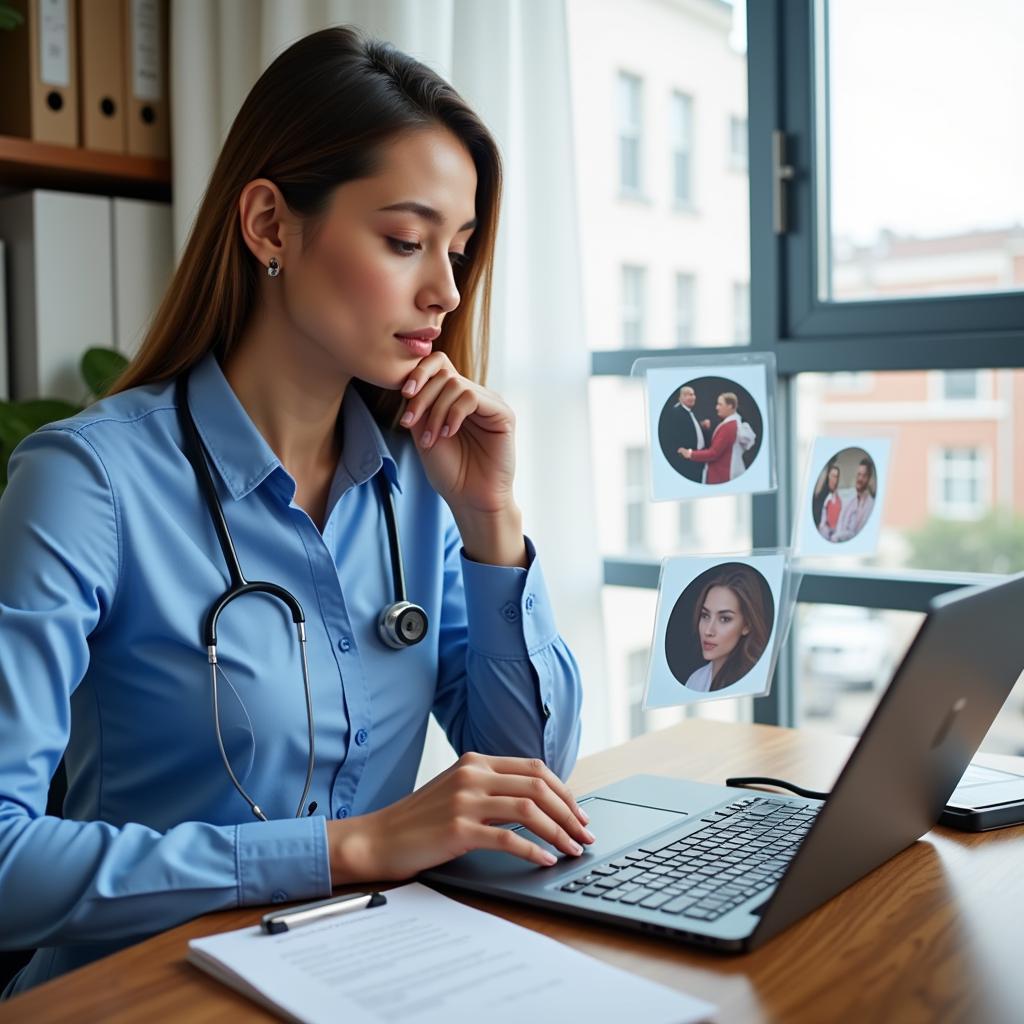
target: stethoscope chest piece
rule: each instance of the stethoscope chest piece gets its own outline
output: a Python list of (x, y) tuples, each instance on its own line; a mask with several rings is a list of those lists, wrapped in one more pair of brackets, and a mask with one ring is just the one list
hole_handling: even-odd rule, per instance
[(428, 621), (425, 611), (419, 606), (408, 601), (399, 601), (390, 605), (381, 612), (378, 622), (378, 634), (383, 643), (394, 649), (401, 649), (419, 643), (427, 633)]

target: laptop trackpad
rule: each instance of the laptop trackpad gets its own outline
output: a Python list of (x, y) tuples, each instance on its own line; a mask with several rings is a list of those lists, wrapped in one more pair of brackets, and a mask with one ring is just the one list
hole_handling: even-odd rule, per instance
[[(637, 846), (645, 836), (676, 824), (682, 824), (686, 819), (683, 813), (594, 797), (580, 802), (590, 819), (588, 828), (595, 837), (595, 843), (584, 847), (586, 854), (604, 857), (624, 848)], [(558, 855), (562, 854), (528, 830), (520, 828), (519, 833)]]

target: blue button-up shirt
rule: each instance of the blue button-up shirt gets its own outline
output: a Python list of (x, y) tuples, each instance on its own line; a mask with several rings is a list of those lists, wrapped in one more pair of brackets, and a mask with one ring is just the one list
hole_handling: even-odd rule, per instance
[[(271, 821), (257, 822), (229, 779), (218, 750), (213, 724), (209, 667), (200, 627), (210, 606), (229, 584), (223, 555), (192, 469), (183, 453), (173, 383), (134, 388), (33, 434), (16, 450), (0, 508), (0, 946), (41, 948), (11, 990), (19, 991), (141, 937), (218, 908), (327, 896), (331, 890), (325, 820), (371, 812), (412, 791), (431, 711), (458, 751), (541, 757), (563, 778), (571, 769), (578, 745), (581, 692), (576, 662), (556, 631), (541, 571), (529, 542), (529, 569), (487, 566), (466, 559), (450, 509), (430, 487), (408, 434), (383, 433), (353, 387), (342, 404), (343, 449), (330, 490), (323, 533), (294, 501), (295, 484), (247, 415), (211, 355), (191, 374), (189, 399), (245, 577), (278, 583), (293, 593), (305, 611), (317, 763), (308, 800), (318, 803), (316, 815), (293, 819), (307, 764), (307, 724), (296, 628), (282, 602), (256, 593), (228, 605), (218, 622), (221, 730), (232, 769)], [(425, 608), (430, 625), (425, 641), (399, 652), (384, 645), (376, 634), (379, 612), (394, 600), (385, 518), (372, 478), (382, 468), (393, 487), (409, 598)], [(44, 816), (49, 782), (65, 750), (69, 784), (63, 820)]]

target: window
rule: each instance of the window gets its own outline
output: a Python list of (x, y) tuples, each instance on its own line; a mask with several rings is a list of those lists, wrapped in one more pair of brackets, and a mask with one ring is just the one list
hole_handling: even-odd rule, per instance
[(646, 452), (643, 447), (631, 447), (626, 449), (625, 477), (626, 517), (626, 544), (629, 551), (643, 549), (646, 545), (646, 531), (647, 497), (645, 485)]
[(642, 122), (643, 82), (640, 77), (626, 72), (620, 72), (618, 76), (618, 126), (619, 148), (619, 189), (621, 194), (629, 196), (641, 195), (643, 191), (642, 170)]
[(678, 347), (685, 347), (694, 344), (695, 336), (695, 306), (696, 284), (694, 275), (687, 273), (677, 273), (675, 279), (675, 342)]
[(645, 268), (631, 265), (623, 265), (622, 270), (622, 286), (621, 338), (623, 346), (636, 347), (642, 346), (645, 342), (646, 276)]
[(945, 401), (972, 401), (980, 398), (980, 371), (974, 370), (955, 370), (941, 372), (941, 398)]
[(934, 477), (931, 489), (933, 510), (939, 516), (950, 519), (977, 519), (983, 515), (988, 505), (987, 486), (987, 460), (982, 449), (970, 447), (942, 447), (933, 454), (932, 464)]
[[(594, 351), (595, 369), (590, 385), (591, 448), (599, 539), (607, 563), (642, 563), (681, 550), (698, 552), (740, 550), (750, 545), (749, 519), (737, 518), (738, 498), (716, 498), (684, 506), (673, 502), (650, 502), (644, 465), (643, 485), (625, 491), (626, 450), (647, 448), (642, 389), (628, 371), (638, 352), (729, 342), (734, 330), (732, 283), (750, 280), (749, 220), (750, 190), (747, 176), (724, 167), (729, 117), (747, 115), (747, 63), (738, 24), (744, 5), (705, 0), (566, 0), (581, 259), (580, 269), (589, 347)], [(629, 698), (629, 652), (649, 647), (657, 592), (648, 586), (618, 586), (609, 578), (601, 596), (608, 627), (605, 639), (611, 738), (620, 743), (641, 726)], [(677, 709), (656, 709), (644, 718), (647, 728), (662, 727), (678, 719)], [(611, 373), (598, 369), (596, 362), (613, 354), (622, 360)], [(692, 273), (699, 267), (694, 283), (677, 286), (676, 275)], [(640, 537), (641, 504), (645, 510), (642, 548), (626, 546)], [(666, 216), (678, 198), (688, 202), (677, 216)], [(734, 709), (719, 701), (719, 713)], [(705, 157), (710, 174), (701, 174)]]
[(628, 681), (628, 694), (630, 729), (630, 737), (638, 736), (646, 731), (648, 714), (643, 710), (643, 697), (646, 684), (646, 676), (649, 657), (649, 651), (647, 647), (631, 650), (627, 656), (626, 677)]
[(748, 168), (748, 127), (746, 118), (730, 116), (729, 123), (729, 166), (734, 170), (746, 172)]
[(693, 119), (693, 98), (688, 95), (677, 91), (672, 93), (671, 102), (672, 176), (673, 201), (678, 206), (693, 206), (693, 150), (694, 146)]
[(732, 285), (732, 299), (733, 325), (732, 340), (734, 344), (741, 345), (750, 344), (750, 288), (747, 282), (737, 282)]
[(678, 523), (679, 545), (685, 547), (690, 546), (698, 536), (695, 503), (686, 501), (678, 503)]

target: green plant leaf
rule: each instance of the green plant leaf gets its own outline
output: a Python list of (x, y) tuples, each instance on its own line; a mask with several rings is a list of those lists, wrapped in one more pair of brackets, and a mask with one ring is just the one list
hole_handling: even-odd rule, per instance
[(129, 364), (124, 355), (109, 348), (90, 348), (84, 354), (81, 361), (81, 373), (93, 397), (101, 398)]
[(0, 4), (0, 30), (11, 30), (24, 24), (24, 17), (19, 11), (6, 4)]

